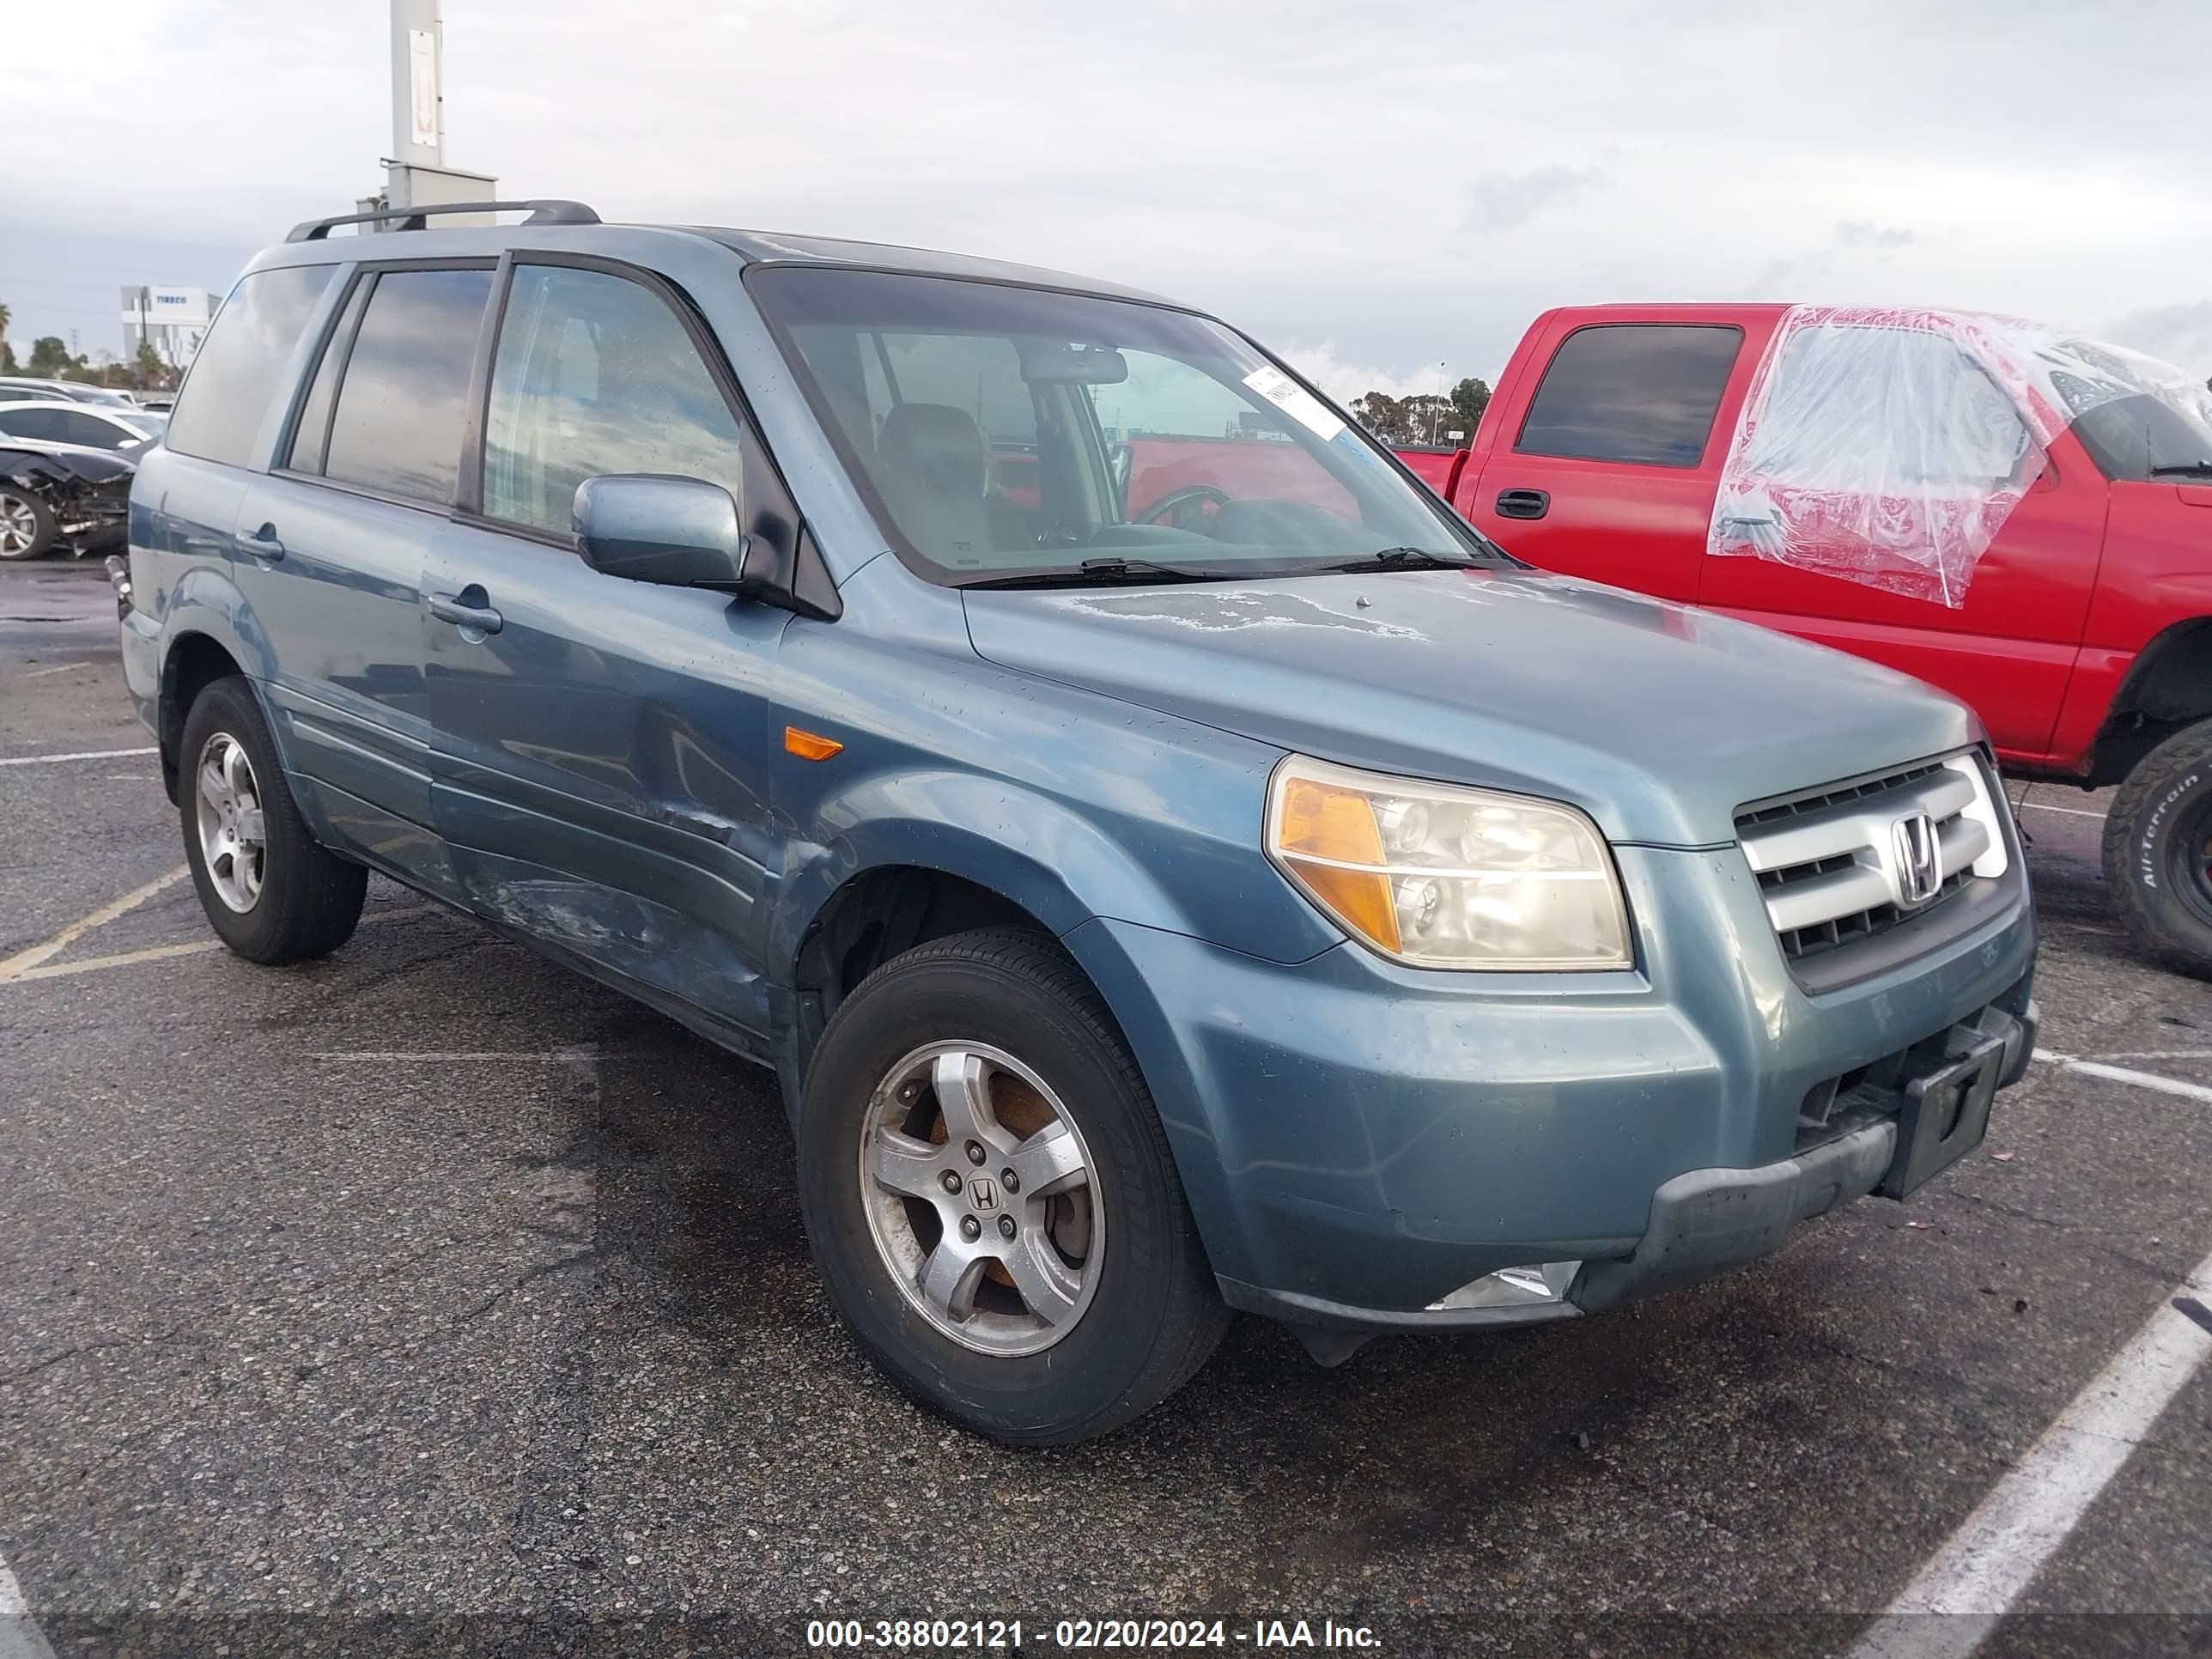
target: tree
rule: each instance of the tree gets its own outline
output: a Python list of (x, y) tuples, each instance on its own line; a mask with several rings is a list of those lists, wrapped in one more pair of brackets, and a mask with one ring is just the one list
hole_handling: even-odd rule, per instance
[(149, 391), (169, 390), (169, 371), (149, 341), (142, 340), (137, 348), (135, 359), (136, 379), (138, 389)]
[(1386, 444), (1402, 446), (1423, 445), (1448, 441), (1445, 434), (1460, 422), (1455, 407), (1449, 399), (1431, 394), (1416, 394), (1401, 398), (1372, 391), (1351, 404), (1352, 412), (1369, 431)]
[(73, 365), (64, 341), (58, 337), (46, 336), (33, 339), (27, 368), (29, 375), (42, 378), (58, 378), (64, 368)]
[(1492, 395), (1492, 388), (1487, 382), (1479, 377), (1471, 376), (1461, 380), (1452, 388), (1449, 398), (1468, 441), (1471, 441)]
[(0, 374), (12, 374), (17, 371), (12, 348), (6, 338), (12, 315), (9, 307), (0, 303)]

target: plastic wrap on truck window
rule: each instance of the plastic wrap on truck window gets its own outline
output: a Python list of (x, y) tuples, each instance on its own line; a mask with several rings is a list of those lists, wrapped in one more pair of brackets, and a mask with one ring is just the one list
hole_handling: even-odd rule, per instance
[(1963, 604), (1977, 563), (2045, 466), (2048, 445), (2066, 428), (2124, 399), (2149, 399), (2159, 420), (2202, 427), (2212, 440), (2212, 395), (2178, 368), (2142, 355), (2009, 317), (1916, 309), (1798, 306), (1785, 313), (1753, 378), (1727, 455), (1709, 529), (1708, 552), (1716, 556), (1753, 556), (1955, 609)]

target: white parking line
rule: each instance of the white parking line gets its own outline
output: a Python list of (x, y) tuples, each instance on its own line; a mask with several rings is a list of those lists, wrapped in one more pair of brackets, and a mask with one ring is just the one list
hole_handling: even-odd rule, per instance
[(112, 921), (185, 878), (188, 866), (180, 865), (162, 876), (98, 908), (64, 928), (46, 941), (0, 961), (0, 985), (26, 975), (33, 969), (62, 951), (84, 933)]
[(32, 1617), (18, 1584), (4, 1559), (0, 1558), (0, 1659), (56, 1659), (52, 1651)]
[(2063, 1413), (1863, 1636), (1847, 1659), (1964, 1659), (1980, 1644), (2063, 1542), (2168, 1405), (2212, 1355), (2212, 1332), (2173, 1305), (2181, 1297), (2212, 1288), (2212, 1256), (2208, 1256)]
[(2074, 816), (2101, 820), (2107, 816), (2106, 812), (2052, 805), (2033, 801), (2027, 801), (2021, 804), (2021, 808), (2069, 816)]
[(88, 667), (89, 664), (83, 662), (70, 662), (32, 671), (17, 677), (19, 681), (26, 681), (78, 668)]
[[(9, 972), (9, 963), (0, 963), (0, 986), (64, 977), (216, 951), (225, 948), (219, 939), (208, 939), (41, 966), (35, 965)], [(420, 904), (375, 910), (363, 915), (360, 925), (434, 914), (443, 907)]]
[[(2146, 1072), (2112, 1066), (2039, 1048), (2033, 1056), (2036, 1060), (2057, 1064), (2069, 1072), (2212, 1103), (2212, 1088)], [(2190, 1058), (2193, 1056), (2175, 1054), (2166, 1058)], [(2136, 1057), (2157, 1059), (2162, 1056), (2148, 1054)]]
[(333, 1051), (309, 1054), (305, 1058), (317, 1061), (426, 1062), (483, 1061), (550, 1061), (571, 1063), (596, 1058), (596, 1049), (589, 1045), (560, 1049), (525, 1051)]
[(159, 752), (155, 746), (98, 751), (77, 751), (46, 755), (0, 758), (0, 767), (7, 767), (151, 755)]

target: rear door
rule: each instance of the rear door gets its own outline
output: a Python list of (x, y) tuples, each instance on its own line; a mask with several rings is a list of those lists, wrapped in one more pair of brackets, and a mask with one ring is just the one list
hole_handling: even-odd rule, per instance
[(1717, 425), (1747, 342), (1741, 326), (1711, 323), (1583, 323), (1570, 314), (1546, 324), (1541, 377), (1516, 430), (1499, 433), (1476, 485), (1462, 490), (1461, 509), (1477, 526), (1514, 554), (1541, 567), (1681, 601), (1694, 599), (1727, 432)]
[(429, 824), (429, 715), (422, 672), (422, 577), (431, 540), (453, 509), (471, 362), (491, 289), (494, 263), (480, 259), (362, 267), (333, 318), (276, 470), (253, 482), (237, 516), (237, 582), (271, 646), (277, 669), (267, 691), (284, 727), (288, 763), (307, 781), (334, 832), (375, 858), (441, 891), (449, 886)]
[(430, 557), (424, 618), (435, 823), (471, 906), (590, 963), (755, 1033), (767, 1028), (763, 891), (781, 847), (769, 810), (770, 690), (777, 645), (791, 613), (716, 592), (615, 579), (588, 567), (574, 550), (571, 513), (578, 483), (593, 475), (649, 472), (701, 477), (731, 491), (749, 534), (789, 541), (795, 517), (737, 402), (727, 365), (681, 295), (653, 276), (605, 262), (522, 254), (513, 265), (488, 368), (480, 465), (465, 483), (470, 509), (441, 530)]

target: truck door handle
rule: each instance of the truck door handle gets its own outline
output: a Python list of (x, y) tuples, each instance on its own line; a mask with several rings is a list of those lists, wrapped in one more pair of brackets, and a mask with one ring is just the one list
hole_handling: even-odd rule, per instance
[(286, 550), (276, 532), (273, 524), (265, 522), (256, 531), (236, 532), (233, 540), (239, 550), (259, 559), (272, 562), (283, 559)]
[(1520, 520), (1536, 520), (1544, 517), (1548, 510), (1550, 498), (1547, 491), (1532, 489), (1508, 489), (1501, 491), (1495, 499), (1495, 511), (1502, 517)]
[[(487, 635), (499, 633), (504, 624), (500, 612), (488, 605), (466, 603), (458, 596), (448, 593), (432, 593), (428, 599), (428, 608), (434, 617)], [(481, 596), (482, 589), (473, 588), (471, 592)]]

